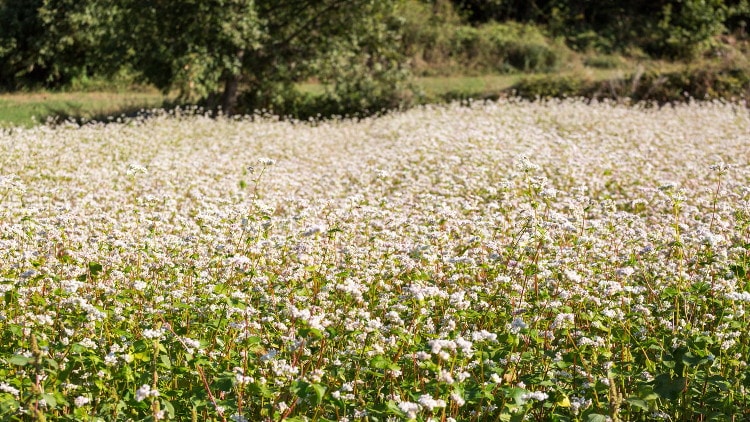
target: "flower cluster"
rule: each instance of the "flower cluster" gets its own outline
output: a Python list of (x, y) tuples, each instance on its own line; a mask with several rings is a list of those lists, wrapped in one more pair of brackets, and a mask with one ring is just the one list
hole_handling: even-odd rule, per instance
[(257, 116), (213, 119), (196, 112), (160, 112), (108, 124), (45, 126), (0, 132), (0, 378), (0, 419), (93, 420), (145, 419), (266, 421), (305, 417), (332, 420), (645, 420), (657, 415), (750, 419), (747, 389), (750, 251), (750, 116), (742, 106), (713, 102), (659, 108), (573, 100), (541, 102), (505, 101), (429, 107), (367, 119), (304, 123)]

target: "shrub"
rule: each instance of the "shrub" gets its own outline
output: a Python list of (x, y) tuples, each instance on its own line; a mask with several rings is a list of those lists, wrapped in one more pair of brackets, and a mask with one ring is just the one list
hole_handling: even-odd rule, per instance
[(441, 75), (454, 74), (458, 71), (465, 74), (495, 72), (506, 73), (522, 71), (527, 72), (547, 72), (556, 70), (571, 52), (561, 40), (550, 39), (539, 26), (510, 22), (499, 23), (491, 22), (476, 26), (462, 24), (459, 17), (449, 4), (438, 2), (439, 7), (431, 7), (423, 3), (413, 1), (403, 3), (400, 13), (402, 20), (402, 48), (406, 56), (411, 58), (414, 72), (419, 75)]
[(521, 79), (513, 88), (517, 96), (528, 99), (543, 98), (558, 98), (567, 97), (584, 96), (590, 83), (584, 79), (574, 76), (541, 75), (543, 76), (534, 76)]
[(646, 44), (646, 48), (652, 55), (657, 56), (676, 59), (692, 59), (710, 47), (715, 37), (725, 29), (723, 23), (726, 17), (726, 8), (720, 0), (684, 0), (675, 7), (669, 4), (663, 7), (662, 18), (653, 34), (656, 37)]
[(601, 69), (615, 69), (619, 68), (623, 66), (624, 62), (623, 58), (621, 56), (604, 54), (595, 54), (584, 58), (583, 62), (585, 66)]
[(509, 69), (528, 72), (547, 72), (556, 70), (569, 51), (562, 43), (553, 41), (546, 37), (538, 27), (510, 22), (502, 24), (496, 23), (486, 24), (479, 28), (480, 56), (483, 61), (496, 70), (504, 70)]
[(542, 33), (539, 27), (511, 22), (507, 23), (490, 23), (477, 27), (463, 26), (456, 29), (453, 38), (451, 55), (459, 62), (474, 70), (506, 73), (519, 71), (526, 72), (547, 72), (557, 70), (566, 57), (570, 52), (562, 42), (551, 40)]

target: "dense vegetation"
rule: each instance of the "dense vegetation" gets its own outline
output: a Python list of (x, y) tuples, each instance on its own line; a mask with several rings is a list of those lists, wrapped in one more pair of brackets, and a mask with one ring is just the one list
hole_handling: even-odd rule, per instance
[[(140, 0), (0, 0), (0, 89), (8, 91), (45, 87), (54, 89), (83, 86), (91, 79), (139, 81), (166, 91), (179, 91), (181, 100), (223, 107), (225, 111), (267, 108), (297, 115), (302, 107), (325, 113), (371, 111), (413, 103), (416, 94), (408, 82), (409, 74), (430, 75), (529, 72), (555, 72), (575, 57), (594, 67), (618, 66), (618, 58), (692, 60), (704, 57), (731, 59), (721, 71), (746, 73), (746, 25), (750, 12), (747, 0), (574, 1), (450, 0), (327, 0), (323, 1), (281, 0), (144, 1)], [(312, 99), (296, 91), (295, 84), (312, 78), (327, 87), (325, 96)]]
[(104, 124), (46, 126), (0, 131), (0, 398), (0, 419), (7, 421), (353, 421), (714, 421), (747, 420), (749, 405), (750, 307), (750, 151), (747, 147), (750, 116), (741, 106), (712, 101), (652, 109), (605, 103), (502, 101), (482, 104), (423, 107), (378, 118), (304, 123), (267, 118), (207, 118), (203, 114), (179, 112)]
[[(677, 101), (750, 95), (746, 1), (698, 0), (651, 1), (357, 0), (0, 0), (0, 84), (3, 90), (73, 90), (106, 84), (154, 87), (207, 107), (175, 107), (82, 122), (72, 119), (0, 130), (0, 419), (4, 421), (290, 421), (387, 422), (527, 421), (586, 422), (747, 420), (750, 416), (749, 335), (750, 307), (750, 115), (743, 101)], [(461, 91), (444, 95), (464, 101), (363, 116), (426, 101), (410, 82), (410, 74), (433, 80), (462, 75), (512, 79), (514, 97), (485, 101), (466, 100)], [(590, 72), (618, 72), (623, 63), (638, 65), (624, 77), (592, 78)], [(298, 119), (359, 112), (359, 118)], [(647, 67), (664, 61), (667, 74)], [(676, 104), (653, 108), (650, 100)], [(20, 95), (47, 98), (44, 91)]]

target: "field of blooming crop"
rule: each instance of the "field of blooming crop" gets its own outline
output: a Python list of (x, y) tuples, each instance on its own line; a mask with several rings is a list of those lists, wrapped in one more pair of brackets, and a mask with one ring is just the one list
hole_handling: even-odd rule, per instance
[(659, 108), (584, 103), (577, 100), (535, 103), (507, 100), (495, 103), (430, 107), (359, 121), (289, 122), (268, 118), (211, 119), (191, 110), (101, 124), (45, 126), (0, 131), (0, 420), (52, 421), (180, 420), (185, 421), (534, 421), (747, 420), (750, 416), (750, 314), (750, 115), (744, 106), (708, 103)]

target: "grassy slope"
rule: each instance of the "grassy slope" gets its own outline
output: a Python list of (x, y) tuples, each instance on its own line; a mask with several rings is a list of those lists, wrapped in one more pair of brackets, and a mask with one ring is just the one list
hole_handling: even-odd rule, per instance
[[(71, 116), (82, 118), (105, 118), (110, 115), (115, 116), (136, 111), (143, 108), (161, 107), (169, 98), (154, 90), (150, 91), (141, 91), (129, 92), (82, 92), (64, 93), (42, 92), (8, 94), (0, 95), (0, 127), (17, 126), (31, 126), (52, 117), (64, 118)], [(442, 102), (447, 100), (467, 98), (483, 98), (495, 96), (504, 91), (508, 91), (529, 74), (503, 74), (501, 75), (420, 77), (415, 79), (415, 84), (423, 92), (425, 102)], [(554, 75), (562, 78), (569, 77), (580, 77), (592, 81), (605, 81), (625, 78), (629, 74), (635, 71), (637, 64), (630, 63), (615, 69), (599, 69), (581, 66), (577, 68), (569, 69)], [(317, 95), (323, 93), (322, 86), (312, 83), (299, 85), (301, 91)], [(655, 62), (646, 65), (655, 70), (664, 71), (666, 66)], [(672, 69), (674, 65), (666, 67)]]
[(13, 125), (30, 126), (38, 122), (45, 121), (48, 117), (57, 116), (63, 117), (72, 116), (88, 117), (116, 115), (144, 108), (160, 107), (167, 98), (163, 95), (155, 91), (147, 92), (97, 92), (63, 93), (42, 92), (6, 94), (0, 95), (0, 126), (9, 126)]

